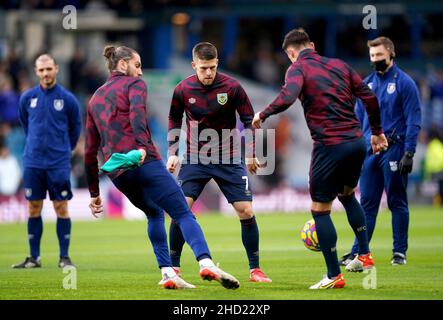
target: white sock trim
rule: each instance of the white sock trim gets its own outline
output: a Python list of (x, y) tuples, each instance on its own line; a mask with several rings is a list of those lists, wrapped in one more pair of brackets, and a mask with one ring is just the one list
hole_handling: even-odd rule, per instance
[(176, 274), (173, 268), (171, 267), (162, 267), (161, 270), (162, 277), (165, 273), (168, 277), (172, 277), (176, 275)]
[(209, 258), (205, 258), (199, 261), (200, 268), (209, 267), (215, 266), (214, 262), (210, 259)]

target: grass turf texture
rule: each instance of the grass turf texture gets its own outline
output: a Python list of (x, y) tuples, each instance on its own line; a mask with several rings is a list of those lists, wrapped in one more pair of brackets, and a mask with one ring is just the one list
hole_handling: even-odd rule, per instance
[[(273, 279), (273, 283), (252, 283), (248, 281), (249, 272), (246, 255), (242, 246), (238, 218), (218, 215), (205, 215), (198, 218), (207, 238), (215, 262), (220, 262), (220, 266), (237, 277), (242, 284), (238, 290), (226, 290), (217, 283), (200, 280), (198, 273), (198, 266), (189, 247), (185, 247), (182, 258), (182, 269), (185, 280), (196, 285), (196, 290), (166, 290), (157, 285), (160, 277), (150, 243), (147, 242), (146, 225), (144, 221), (114, 221), (74, 222), (70, 254), (77, 267), (77, 290), (65, 290), (62, 285), (65, 274), (57, 267), (58, 257), (58, 244), (54, 223), (45, 223), (41, 247), (43, 268), (30, 270), (15, 270), (10, 268), (11, 264), (21, 262), (27, 254), (26, 224), (16, 224), (0, 225), (0, 299), (165, 299), (195, 300), (208, 299), (214, 300), (279, 299), (286, 300), (307, 299), (443, 299), (443, 215), (441, 209), (414, 206), (411, 210), (408, 261), (407, 266), (390, 266), (392, 251), (391, 214), (385, 211), (380, 213), (371, 247), (376, 263), (377, 289), (369, 290), (363, 288), (363, 279), (369, 274), (359, 273), (348, 273), (343, 270), (347, 285), (343, 290), (308, 291), (309, 286), (320, 280), (326, 269), (321, 253), (309, 251), (302, 244), (299, 233), (302, 226), (310, 217), (309, 213), (259, 215), (258, 220), (260, 231), (261, 267)], [(332, 215), (338, 234), (338, 251), (340, 256), (349, 250), (354, 236), (344, 213), (335, 211)]]

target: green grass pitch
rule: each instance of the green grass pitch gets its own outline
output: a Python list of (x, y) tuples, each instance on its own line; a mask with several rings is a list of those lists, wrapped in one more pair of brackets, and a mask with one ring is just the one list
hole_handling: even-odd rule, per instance
[[(187, 281), (196, 285), (196, 290), (164, 290), (156, 284), (161, 279), (150, 244), (147, 240), (145, 221), (115, 221), (73, 222), (70, 254), (77, 267), (77, 290), (64, 290), (63, 285), (64, 273), (57, 267), (58, 255), (58, 245), (54, 223), (45, 223), (41, 249), (43, 268), (31, 270), (12, 270), (9, 265), (21, 261), (27, 254), (26, 224), (0, 225), (0, 300), (9, 299), (130, 299), (195, 300), (208, 299), (213, 300), (280, 299), (284, 300), (307, 299), (311, 300), (328, 299), (443, 299), (443, 210), (429, 207), (412, 207), (411, 211), (408, 262), (406, 266), (390, 266), (390, 260), (392, 252), (391, 214), (385, 211), (380, 213), (371, 247), (376, 263), (376, 289), (363, 289), (364, 278), (369, 274), (344, 274), (348, 285), (341, 290), (310, 291), (308, 287), (319, 280), (326, 271), (322, 255), (305, 249), (300, 239), (299, 230), (310, 217), (309, 213), (257, 215), (260, 231), (261, 266), (272, 279), (273, 283), (252, 283), (248, 281), (248, 268), (246, 256), (241, 241), (239, 221), (236, 217), (227, 217), (216, 214), (204, 215), (198, 218), (207, 238), (215, 262), (220, 262), (220, 266), (237, 277), (241, 283), (239, 290), (226, 290), (216, 282), (203, 281), (198, 276), (198, 266), (189, 247), (185, 247), (182, 259), (182, 270)], [(332, 216), (338, 235), (338, 251), (340, 255), (348, 251), (353, 239), (352, 233), (344, 213), (334, 212)]]

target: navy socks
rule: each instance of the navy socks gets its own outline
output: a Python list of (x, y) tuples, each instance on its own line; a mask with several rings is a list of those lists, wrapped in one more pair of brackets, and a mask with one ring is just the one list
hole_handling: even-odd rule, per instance
[(29, 217), (28, 220), (28, 236), (30, 248), (30, 253), (31, 257), (36, 258), (40, 256), (40, 242), (42, 235), (43, 229), (43, 225), (41, 216), (33, 218)]
[(258, 226), (256, 222), (255, 216), (248, 219), (240, 220), (241, 225), (241, 229), (242, 241), (248, 257), (250, 269), (259, 268), (259, 233)]
[(185, 240), (179, 226), (175, 220), (171, 220), (169, 231), (170, 241), (170, 255), (173, 267), (180, 267), (180, 259), (183, 247), (185, 243)]
[[(40, 244), (43, 231), (43, 224), (41, 216), (37, 217), (28, 219), (28, 236), (30, 248), (30, 253), (31, 257), (36, 258), (40, 256)], [(59, 244), (59, 253), (60, 257), (68, 257), (71, 229), (71, 218), (57, 218), (56, 228)]]
[(317, 211), (311, 210), (316, 226), (316, 230), (319, 242), (327, 267), (327, 276), (331, 278), (335, 277), (341, 273), (339, 266), (336, 248), (337, 238), (337, 234), (334, 226), (332, 221), (330, 217), (330, 211)]
[[(241, 229), (242, 241), (248, 257), (250, 269), (257, 268), (259, 267), (259, 232), (255, 217), (249, 218), (251, 219), (240, 220), (241, 225)], [(172, 265), (176, 267), (180, 267), (180, 259), (183, 247), (185, 240), (179, 226), (175, 220), (172, 220), (170, 226), (169, 232), (170, 240), (170, 253), (171, 257)]]
[(352, 195), (346, 196), (339, 196), (338, 198), (344, 207), (345, 208), (348, 220), (353, 230), (358, 241), (358, 254), (367, 254), (369, 251), (369, 246), (367, 228), (365, 214), (360, 204), (355, 197), (354, 192)]
[(57, 233), (59, 244), (59, 250), (60, 258), (69, 256), (69, 248), (71, 232), (71, 219), (69, 218), (57, 218), (57, 226), (56, 224)]

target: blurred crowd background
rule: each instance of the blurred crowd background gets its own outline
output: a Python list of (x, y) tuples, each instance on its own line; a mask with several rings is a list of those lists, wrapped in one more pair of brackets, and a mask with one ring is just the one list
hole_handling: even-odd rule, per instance
[[(381, 35), (389, 36), (396, 44), (397, 64), (414, 78), (420, 90), (422, 101), (422, 128), (409, 189), (411, 201), (441, 204), (443, 185), (443, 46), (443, 7), (432, 1), (371, 1), (377, 10), (377, 30), (367, 30), (362, 27), (364, 2), (321, 0), (316, 1), (262, 0), (257, 1), (231, 0), (216, 1), (202, 0), (181, 1), (159, 0), (150, 1), (98, 0), (57, 1), (53, 0), (5, 0), (0, 2), (0, 198), (21, 193), (22, 154), (25, 140), (24, 133), (18, 121), (18, 103), (21, 92), (39, 83), (33, 72), (33, 62), (38, 53), (49, 52), (54, 55), (60, 68), (58, 81), (73, 92), (80, 102), (84, 117), (86, 104), (92, 93), (106, 80), (107, 75), (101, 54), (104, 46), (109, 43), (123, 44), (134, 48), (140, 52), (149, 89), (149, 122), (156, 144), (166, 160), (167, 115), (173, 88), (180, 80), (193, 72), (190, 67), (191, 49), (197, 41), (210, 41), (219, 48), (220, 71), (229, 73), (240, 79), (252, 101), (256, 111), (262, 110), (275, 96), (283, 83), (285, 72), (290, 63), (281, 48), (282, 39), (287, 31), (300, 26), (306, 29), (320, 54), (343, 59), (351, 65), (364, 77), (371, 72), (366, 41)], [(291, 111), (273, 119), (267, 126), (276, 129), (276, 171), (274, 175), (254, 178), (254, 185), (257, 191), (264, 192), (281, 188), (307, 188), (308, 171), (311, 141), (299, 106), (292, 106)], [(83, 165), (84, 138), (82, 137), (73, 153), (72, 164), (72, 183), (75, 188), (87, 188)], [(76, 7), (76, 29), (64, 29), (62, 22), (65, 16), (63, 9), (67, 4)]]

